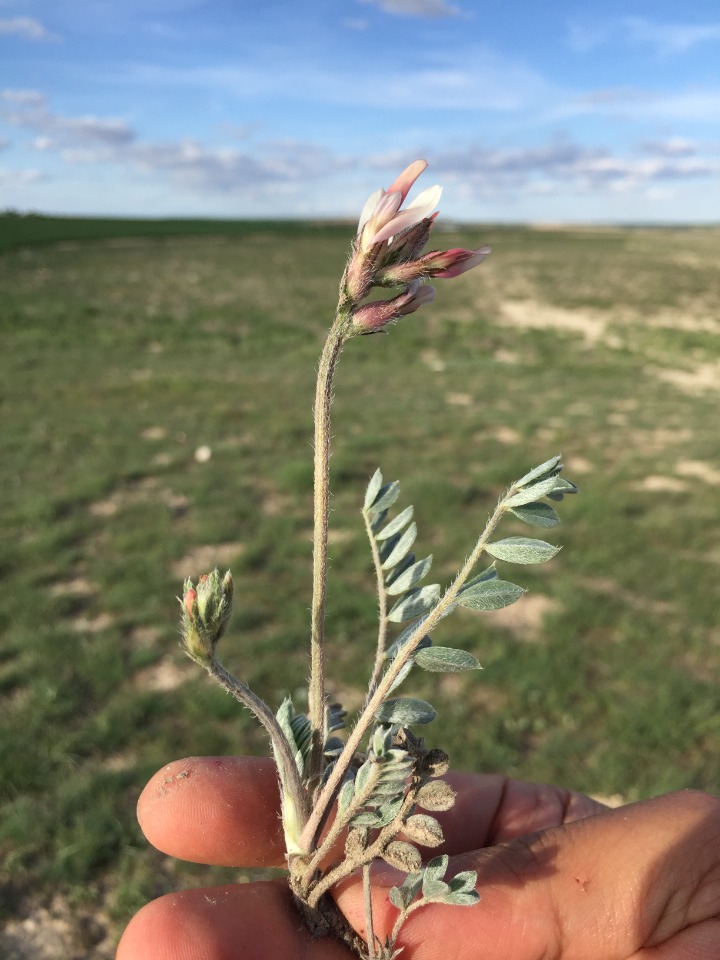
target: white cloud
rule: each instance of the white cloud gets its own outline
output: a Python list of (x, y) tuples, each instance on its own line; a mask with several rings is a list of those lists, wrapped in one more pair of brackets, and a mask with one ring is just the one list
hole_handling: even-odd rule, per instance
[(637, 17), (628, 17), (623, 19), (622, 24), (632, 42), (653, 46), (660, 55), (670, 55), (684, 53), (700, 43), (720, 41), (720, 22), (705, 24), (659, 23)]
[(0, 186), (10, 189), (22, 188), (46, 179), (46, 176), (39, 171), (30, 169), (17, 170), (13, 169), (0, 168)]
[(0, 35), (7, 35), (15, 36), (30, 40), (37, 41), (53, 42), (59, 40), (58, 36), (50, 32), (41, 22), (34, 18), (28, 17), (13, 17), (15, 18), (0, 19)]
[(658, 56), (669, 56), (683, 54), (699, 44), (716, 42), (720, 41), (720, 22), (699, 24), (659, 22), (640, 17), (631, 16), (615, 19), (601, 24), (591, 23), (570, 22), (567, 27), (567, 44), (577, 53), (587, 53), (606, 43), (651, 47)]
[(266, 145), (256, 154), (232, 149), (208, 147), (194, 140), (187, 140), (177, 143), (138, 142), (116, 156), (117, 160), (152, 173), (168, 173), (178, 185), (196, 191), (222, 192), (251, 194), (258, 189), (285, 184), (300, 184), (324, 178), (352, 165), (352, 161), (337, 157), (320, 147), (296, 142)]
[(627, 87), (594, 90), (571, 98), (551, 110), (557, 118), (586, 114), (619, 117), (644, 123), (648, 121), (681, 122), (696, 122), (716, 125), (720, 110), (720, 88), (692, 88), (666, 93)]
[(50, 142), (75, 144), (96, 142), (114, 144), (131, 142), (136, 135), (125, 121), (113, 118), (101, 118), (91, 115), (71, 118), (52, 113), (43, 94), (30, 90), (7, 90), (2, 92), (0, 100), (6, 106), (0, 106), (0, 116), (13, 126), (29, 129), (42, 134), (47, 138), (48, 144), (42, 149), (46, 149)]
[[(121, 169), (131, 181), (162, 184), (207, 199), (223, 193), (252, 204), (260, 198), (303, 214), (321, 209), (329, 214), (335, 197), (344, 212), (343, 179), (350, 170), (355, 179), (371, 178), (386, 185), (413, 156), (427, 156), (439, 181), (452, 184), (454, 196), (469, 204), (478, 201), (496, 203), (499, 196), (509, 203), (528, 196), (601, 196), (655, 190), (657, 196), (670, 185), (720, 178), (720, 151), (700, 142), (678, 137), (641, 142), (636, 149), (620, 152), (561, 139), (529, 147), (493, 148), (466, 143), (455, 148), (436, 151), (425, 149), (370, 155), (354, 160), (318, 144), (292, 139), (260, 140), (253, 136), (239, 146), (216, 146), (191, 138), (163, 141), (145, 139), (122, 120), (100, 117), (74, 117), (53, 113), (43, 95), (34, 90), (6, 91), (0, 99), (9, 122), (33, 132), (33, 148), (57, 157), (67, 168), (90, 165)], [(41, 177), (37, 171), (4, 171), (3, 182), (27, 186)], [(311, 208), (302, 207), (304, 196)], [(62, 166), (53, 177), (62, 176)]]
[(641, 151), (625, 155), (611, 153), (608, 149), (587, 147), (569, 142), (558, 142), (534, 148), (494, 149), (466, 147), (460, 150), (442, 152), (432, 157), (440, 176), (450, 177), (462, 183), (476, 196), (491, 196), (499, 191), (511, 192), (540, 189), (543, 193), (572, 189), (582, 192), (613, 192), (665, 183), (720, 177), (720, 155), (689, 153), (676, 150), (672, 140), (654, 144), (642, 144)]
[(454, 16), (458, 14), (460, 10), (443, 0), (361, 0), (361, 2), (375, 5), (384, 12), (397, 15), (414, 16), (434, 18), (441, 18)]
[(696, 155), (699, 151), (697, 143), (688, 139), (681, 137), (670, 137), (662, 141), (649, 141), (640, 143), (639, 148), (645, 152), (662, 156), (674, 157), (683, 156), (691, 156)]
[(46, 98), (41, 92), (28, 89), (4, 89), (0, 95), (0, 97), (5, 103), (14, 104), (21, 106), (38, 106), (46, 103)]
[(279, 184), (299, 184), (323, 178), (353, 166), (354, 162), (317, 145), (291, 140), (268, 142), (252, 151), (221, 147), (211, 147), (191, 138), (178, 141), (159, 142), (141, 139), (122, 119), (91, 117), (69, 117), (52, 113), (43, 94), (36, 91), (10, 91), (2, 92), (0, 99), (8, 105), (0, 113), (10, 123), (37, 133), (31, 144), (38, 151), (58, 154), (66, 164), (115, 164), (153, 174), (167, 175), (178, 185), (198, 192), (215, 191), (250, 193), (257, 189)]

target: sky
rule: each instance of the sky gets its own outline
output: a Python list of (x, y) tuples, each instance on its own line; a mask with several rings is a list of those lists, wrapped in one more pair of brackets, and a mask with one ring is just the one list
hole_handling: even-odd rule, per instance
[(74, 215), (345, 218), (357, 215), (369, 193), (389, 185), (410, 161), (423, 157), (431, 163), (418, 188), (441, 183), (443, 216), (471, 222), (720, 222), (720, 7), (716, 1), (596, 0), (490, 3), (480, 0), (0, 0), (0, 209)]

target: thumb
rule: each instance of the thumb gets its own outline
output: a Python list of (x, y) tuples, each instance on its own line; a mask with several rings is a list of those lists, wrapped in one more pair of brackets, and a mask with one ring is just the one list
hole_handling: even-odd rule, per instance
[[(396, 946), (405, 948), (408, 960), (442, 960), (477, 957), (487, 960), (535, 960), (539, 957), (581, 960), (715, 960), (720, 935), (720, 800), (697, 792), (681, 792), (638, 803), (450, 859), (449, 875), (472, 868), (478, 872), (479, 904), (469, 907), (430, 904), (415, 911), (403, 926)], [(375, 933), (383, 942), (395, 922), (397, 911), (388, 898), (389, 888), (403, 878), (381, 870), (374, 875), (373, 910)], [(356, 877), (340, 886), (337, 896), (339, 906), (359, 933), (366, 934), (361, 885)]]

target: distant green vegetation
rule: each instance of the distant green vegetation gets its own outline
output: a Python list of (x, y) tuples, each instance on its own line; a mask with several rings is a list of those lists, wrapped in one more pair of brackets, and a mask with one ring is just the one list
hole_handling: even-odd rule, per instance
[[(238, 602), (224, 660), (272, 703), (303, 685), (307, 674), (310, 574), (311, 405), (317, 355), (331, 314), (351, 230), (337, 226), (201, 221), (102, 221), (3, 216), (0, 220), (1, 433), (0, 648), (0, 846), (5, 910), (11, 913), (50, 903), (56, 891), (77, 909), (104, 907), (118, 928), (144, 900), (169, 888), (235, 876), (233, 872), (178, 865), (149, 850), (134, 822), (134, 802), (147, 777), (172, 758), (201, 753), (267, 752), (257, 727), (178, 649), (176, 601), (184, 576), (232, 566)], [(412, 679), (414, 692), (431, 698), (442, 718), (438, 733), (456, 765), (549, 781), (630, 799), (682, 786), (720, 790), (720, 633), (718, 629), (720, 324), (719, 230), (537, 230), (486, 228), (442, 236), (442, 246), (493, 244), (493, 256), (478, 270), (440, 288), (437, 303), (394, 326), (388, 336), (361, 338), (349, 345), (339, 367), (336, 395), (332, 556), (328, 634), (334, 644), (330, 673), (348, 703), (369, 669), (376, 611), (371, 572), (359, 511), (366, 483), (376, 466), (403, 482), (403, 502), (415, 503), (420, 549), (434, 554), (437, 578), (449, 579), (507, 482), (559, 451), (582, 494), (564, 504), (557, 538), (565, 549), (547, 568), (513, 568), (512, 577), (531, 591), (517, 606), (486, 616), (456, 614), (437, 641), (473, 650), (485, 667), (479, 676)]]
[[(183, 236), (223, 236), (246, 237), (268, 224), (271, 229), (289, 235), (312, 233), (320, 229), (325, 233), (333, 228), (324, 223), (318, 224), (295, 220), (256, 221), (240, 220), (215, 220), (182, 218), (160, 219), (138, 219), (49, 216), (11, 212), (0, 213), (0, 253), (22, 246), (41, 244), (116, 238), (135, 238), (150, 237), (159, 238)], [(337, 228), (339, 236), (347, 235), (347, 227)]]

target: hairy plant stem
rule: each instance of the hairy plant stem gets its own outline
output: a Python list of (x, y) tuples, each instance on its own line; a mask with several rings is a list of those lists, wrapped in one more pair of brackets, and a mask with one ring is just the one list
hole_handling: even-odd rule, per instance
[(312, 849), (339, 786), (352, 759), (357, 751), (373, 720), (375, 714), (389, 692), (396, 678), (425, 635), (433, 629), (454, 603), (458, 594), (469, 577), (505, 510), (505, 501), (512, 492), (511, 490), (498, 504), (477, 541), (473, 550), (455, 579), (435, 606), (420, 623), (385, 671), (374, 692), (366, 704), (361, 714), (314, 805), (301, 837), (301, 846), (305, 849)]
[(271, 739), (282, 789), (287, 794), (292, 805), (301, 830), (309, 815), (309, 806), (306, 792), (301, 781), (294, 758), (287, 740), (275, 716), (263, 700), (256, 695), (248, 686), (228, 672), (216, 659), (212, 658), (208, 663), (203, 664), (211, 676), (234, 698), (253, 713), (265, 729)]
[(325, 893), (360, 866), (368, 864), (381, 855), (385, 849), (402, 828), (406, 818), (415, 803), (416, 790), (410, 788), (406, 794), (399, 810), (392, 821), (380, 829), (372, 843), (365, 848), (361, 858), (347, 858), (320, 878), (318, 882), (310, 890), (306, 898), (310, 906), (316, 906)]
[(337, 815), (309, 861), (304, 872), (304, 877), (312, 877), (331, 850), (333, 846), (354, 815), (360, 811), (376, 787), (380, 774), (380, 765), (378, 764), (369, 778), (363, 791), (358, 795), (354, 796), (351, 803), (342, 815)]
[(311, 746), (308, 765), (308, 783), (311, 791), (322, 775), (322, 761), (324, 741), (325, 713), (324, 625), (326, 598), (330, 493), (329, 476), (330, 454), (330, 411), (332, 400), (334, 371), (343, 345), (347, 337), (348, 313), (341, 303), (323, 349), (318, 367), (314, 413), (314, 519), (313, 542), (313, 584), (311, 618), (311, 674), (308, 694), (311, 729)]
[(412, 903), (402, 911), (401, 911), (394, 924), (390, 936), (391, 943), (394, 943), (398, 936), (401, 928), (409, 915), (419, 908), (427, 905), (427, 901), (421, 899)]
[(375, 943), (371, 890), (370, 877), (370, 864), (364, 864), (362, 868), (363, 887), (366, 928), (366, 939), (368, 950), (368, 960), (376, 960)]

